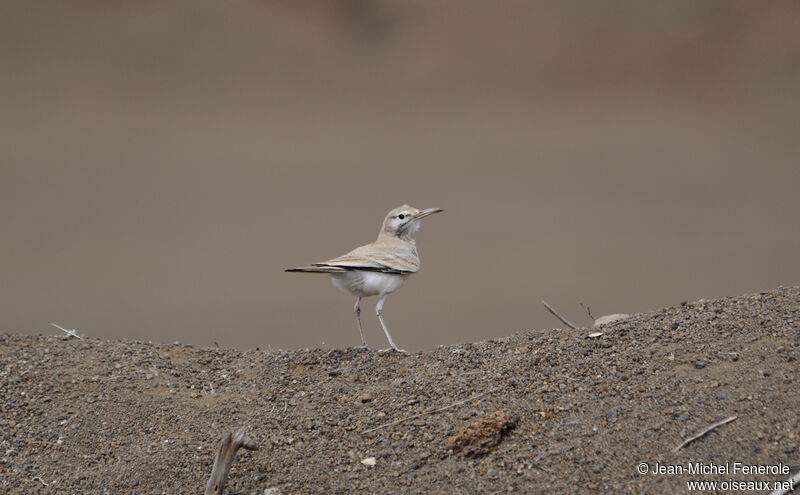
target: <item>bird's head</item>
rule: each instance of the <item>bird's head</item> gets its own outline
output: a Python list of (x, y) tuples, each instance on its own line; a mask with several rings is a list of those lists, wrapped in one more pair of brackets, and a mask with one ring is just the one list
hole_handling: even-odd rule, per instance
[(420, 210), (407, 205), (401, 207), (394, 209), (388, 213), (383, 223), (381, 232), (384, 234), (408, 240), (412, 239), (414, 234), (420, 227), (420, 223), (421, 219), (435, 213), (444, 211), (439, 208), (432, 208)]

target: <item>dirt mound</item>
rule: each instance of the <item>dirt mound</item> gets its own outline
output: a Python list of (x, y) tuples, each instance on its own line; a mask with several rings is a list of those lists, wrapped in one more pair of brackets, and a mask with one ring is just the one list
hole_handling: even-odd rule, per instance
[[(245, 351), (123, 341), (0, 334), (0, 484), (4, 493), (202, 493), (221, 437), (242, 425), (260, 445), (259, 451), (240, 451), (229, 478), (228, 493), (394, 493), (560, 492), (601, 491), (612, 493), (685, 493), (687, 480), (781, 481), (797, 470), (800, 426), (797, 359), (800, 353), (800, 287), (780, 288), (771, 291), (710, 301), (703, 300), (640, 315), (602, 327), (603, 336), (593, 340), (571, 329), (530, 330), (501, 339), (446, 347), (407, 356), (357, 350)], [(446, 439), (474, 419), (499, 410), (519, 421), (488, 454), (473, 459), (454, 454)], [(698, 475), (674, 472), (677, 467), (727, 465), (729, 472)], [(672, 452), (686, 439), (730, 415), (738, 418)], [(780, 472), (733, 472), (735, 464), (779, 467)]]

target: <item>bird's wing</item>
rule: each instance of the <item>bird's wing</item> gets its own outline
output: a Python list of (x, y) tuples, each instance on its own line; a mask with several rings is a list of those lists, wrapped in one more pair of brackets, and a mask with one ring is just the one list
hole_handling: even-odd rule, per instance
[(347, 269), (334, 266), (319, 266), (313, 265), (303, 267), (289, 268), (284, 271), (289, 272), (293, 272), (316, 273), (338, 273), (345, 272)]
[(359, 247), (344, 255), (327, 261), (311, 264), (320, 267), (332, 267), (351, 268), (379, 271), (389, 273), (408, 274), (417, 272), (420, 267), (420, 262), (415, 245), (399, 240), (391, 239), (387, 240), (379, 239), (378, 241)]

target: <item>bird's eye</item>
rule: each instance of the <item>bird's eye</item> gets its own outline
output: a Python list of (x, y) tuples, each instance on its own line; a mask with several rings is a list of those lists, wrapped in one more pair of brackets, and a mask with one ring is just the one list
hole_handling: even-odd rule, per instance
[(405, 214), (401, 214), (397, 216), (399, 217), (398, 218), (402, 220), (403, 219), (405, 218)]

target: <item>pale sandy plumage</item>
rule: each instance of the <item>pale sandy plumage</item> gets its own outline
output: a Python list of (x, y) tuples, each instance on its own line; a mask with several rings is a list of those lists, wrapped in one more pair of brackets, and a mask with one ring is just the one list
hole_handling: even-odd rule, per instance
[(394, 344), (382, 317), (382, 308), (387, 296), (398, 289), (409, 275), (418, 271), (421, 265), (413, 235), (419, 229), (421, 219), (431, 214), (444, 211), (438, 208), (421, 210), (405, 205), (389, 212), (383, 222), (378, 238), (374, 242), (357, 248), (342, 256), (307, 266), (287, 269), (288, 272), (326, 273), (331, 275), (333, 284), (337, 287), (357, 296), (355, 311), (363, 345), (367, 347), (360, 319), (360, 301), (362, 297), (376, 295), (380, 296), (375, 310), (392, 349), (405, 352)]

